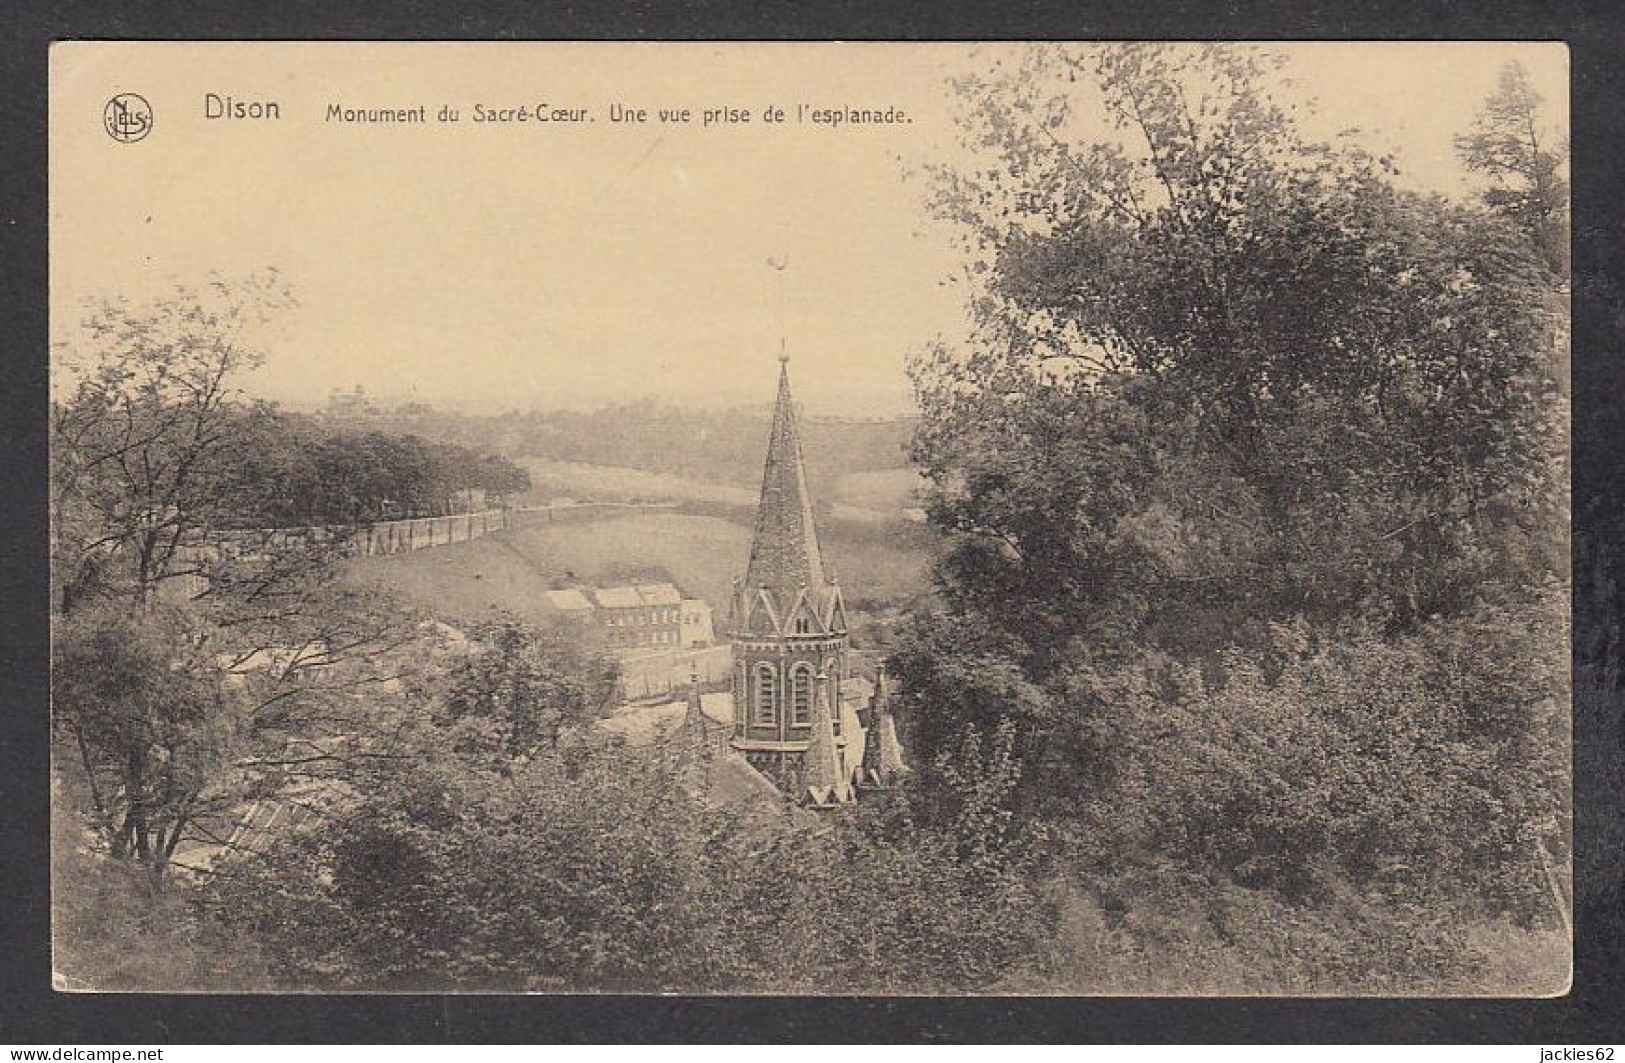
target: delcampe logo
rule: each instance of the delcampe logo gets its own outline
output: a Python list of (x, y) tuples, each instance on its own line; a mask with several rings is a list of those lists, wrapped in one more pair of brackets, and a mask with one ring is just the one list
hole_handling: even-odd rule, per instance
[(153, 111), (147, 100), (137, 93), (121, 93), (111, 98), (104, 109), (104, 125), (109, 135), (120, 142), (131, 143), (144, 139), (150, 132), (154, 123)]

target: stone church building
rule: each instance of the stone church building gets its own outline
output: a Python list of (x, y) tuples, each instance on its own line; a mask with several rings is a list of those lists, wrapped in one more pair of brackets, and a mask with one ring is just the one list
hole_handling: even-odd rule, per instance
[(724, 625), (731, 652), (730, 690), (702, 692), (698, 674), (691, 676), (686, 700), (626, 708), (599, 725), (635, 746), (675, 744), (681, 754), (703, 754), (710, 787), (753, 802), (774, 794), (815, 809), (835, 808), (891, 786), (906, 769), (891, 709), (891, 684), (882, 670), (872, 678), (858, 674), (849, 646), (848, 621), (841, 588), (822, 551), (804, 465), (786, 360), (783, 356), (750, 552), (743, 574), (735, 579)]
[(889, 709), (889, 685), (882, 671), (872, 684), (850, 673), (847, 613), (840, 585), (820, 546), (811, 494), (808, 487), (785, 356), (781, 356), (778, 386), (750, 555), (743, 576), (735, 580), (727, 621), (733, 654), (731, 747), (770, 780), (805, 804), (823, 808), (851, 801), (863, 789), (883, 786), (905, 769)]

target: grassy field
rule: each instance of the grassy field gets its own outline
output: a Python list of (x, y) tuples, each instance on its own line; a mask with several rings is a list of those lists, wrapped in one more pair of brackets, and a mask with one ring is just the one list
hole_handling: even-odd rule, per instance
[(528, 561), (498, 540), (512, 533), (502, 532), (471, 541), (406, 553), (358, 559), (349, 563), (349, 575), (355, 582), (397, 593), (411, 604), (455, 625), (494, 619), (500, 610), (533, 624), (546, 624), (555, 618), (541, 592), (548, 588), (547, 578)]
[(918, 493), (924, 484), (923, 478), (912, 467), (885, 470), (851, 473), (839, 477), (834, 486), (833, 496), (837, 502), (851, 506), (887, 512), (894, 512), (919, 505)]
[[(352, 562), (352, 576), (360, 582), (392, 590), (447, 621), (477, 621), (504, 610), (533, 623), (546, 623), (553, 617), (542, 593), (551, 586), (571, 582), (605, 585), (640, 578), (668, 578), (687, 595), (705, 598), (721, 616), (727, 605), (733, 577), (742, 575), (748, 561), (751, 533), (744, 523), (718, 516), (654, 512), (575, 522), (517, 527), (470, 542)], [(865, 525), (847, 526), (837, 521), (821, 531), (826, 556), (836, 565), (849, 600), (902, 603), (926, 591), (929, 557), (921, 529), (903, 529), (897, 536), (877, 534)]]
[(672, 474), (626, 467), (606, 466), (528, 457), (518, 460), (531, 476), (534, 486), (532, 493), (545, 502), (549, 494), (562, 493), (570, 497), (602, 501), (635, 499), (714, 502), (735, 505), (753, 505), (757, 493), (745, 486), (713, 483)]
[[(520, 461), (534, 482), (530, 499), (541, 504), (559, 495), (580, 500), (615, 501), (629, 500), (695, 502), (754, 507), (759, 489), (754, 485), (717, 483), (641, 469), (524, 457)], [(829, 487), (835, 519), (879, 523), (893, 520), (902, 509), (917, 505), (913, 494), (921, 479), (912, 469), (904, 468), (842, 475)], [(815, 494), (824, 486), (812, 484)]]

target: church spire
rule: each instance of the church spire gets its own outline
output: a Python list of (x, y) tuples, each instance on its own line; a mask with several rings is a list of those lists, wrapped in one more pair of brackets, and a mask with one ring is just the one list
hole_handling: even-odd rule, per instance
[(778, 392), (773, 412), (760, 497), (744, 579), (736, 580), (730, 614), (734, 724), (730, 745), (767, 776), (783, 778), (795, 799), (822, 806), (851, 800), (850, 771), (838, 716), (841, 685), (847, 674), (848, 625), (841, 588), (833, 582), (820, 548), (788, 374), (788, 358), (781, 350)]
[(827, 583), (803, 461), (797, 421), (788, 378), (788, 356), (781, 353), (779, 383), (749, 564), (745, 580), (746, 588), (781, 592), (783, 602), (791, 599), (800, 587), (819, 590)]

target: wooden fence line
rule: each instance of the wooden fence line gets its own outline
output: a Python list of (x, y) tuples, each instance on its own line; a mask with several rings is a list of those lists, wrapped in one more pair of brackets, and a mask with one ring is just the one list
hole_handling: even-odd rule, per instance
[[(352, 557), (384, 556), (468, 541), (524, 523), (539, 522), (550, 523), (584, 519), (610, 512), (674, 509), (675, 503), (584, 502), (553, 506), (503, 507), (475, 512), (347, 525), (225, 530), (215, 532), (205, 540), (181, 544), (176, 553), (177, 559), (207, 568), (223, 554), (245, 556), (265, 552), (266, 543), (304, 538), (327, 542), (348, 535), (343, 552)], [(206, 592), (210, 583), (204, 571), (170, 577), (164, 584), (162, 597), (185, 602)]]
[(626, 511), (674, 508), (674, 503), (636, 503), (596, 502), (554, 506), (506, 507), (473, 513), (437, 517), (411, 518), (359, 526), (356, 532), (354, 551), (361, 557), (405, 552), (478, 538), (492, 531), (507, 529), (517, 523), (539, 519), (547, 523), (589, 517), (609, 511)]
[(351, 548), (356, 555), (365, 557), (406, 552), (475, 539), (491, 532), (509, 527), (509, 512), (506, 508), (435, 517), (414, 518), (363, 525), (357, 529)]

